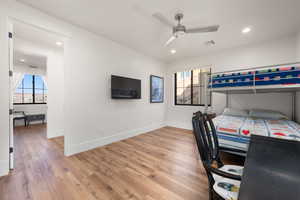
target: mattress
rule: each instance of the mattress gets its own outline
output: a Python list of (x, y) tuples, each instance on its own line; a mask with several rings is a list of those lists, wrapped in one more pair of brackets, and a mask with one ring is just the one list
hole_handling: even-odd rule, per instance
[(250, 138), (252, 134), (270, 137), (292, 140), (296, 140), (300, 141), (300, 125), (292, 121), (286, 120), (273, 120), (261, 119), (246, 117), (231, 116), (225, 115), (220, 115), (213, 120), (215, 125), (220, 145), (220, 147), (224, 147), (238, 149), (247, 151)]

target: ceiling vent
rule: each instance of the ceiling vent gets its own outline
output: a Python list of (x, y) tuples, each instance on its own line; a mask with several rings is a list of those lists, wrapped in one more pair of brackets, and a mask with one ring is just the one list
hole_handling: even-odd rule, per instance
[(214, 40), (209, 40), (211, 41), (206, 41), (204, 44), (207, 46), (214, 46), (216, 44)]

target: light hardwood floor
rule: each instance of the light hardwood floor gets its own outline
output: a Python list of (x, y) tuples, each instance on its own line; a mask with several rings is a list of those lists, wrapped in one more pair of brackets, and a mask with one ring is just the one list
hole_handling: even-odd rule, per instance
[[(64, 157), (63, 152), (63, 137), (46, 140), (46, 127), (42, 125), (37, 125), (27, 128), (21, 127), (15, 129), (15, 169), (7, 176), (0, 178), (0, 200), (66, 200), (136, 200), (208, 200), (207, 178), (202, 166), (198, 159), (198, 155), (195, 149), (193, 137), (190, 131), (167, 127), (102, 147), (70, 157)], [(225, 160), (235, 160), (235, 158), (226, 156)]]

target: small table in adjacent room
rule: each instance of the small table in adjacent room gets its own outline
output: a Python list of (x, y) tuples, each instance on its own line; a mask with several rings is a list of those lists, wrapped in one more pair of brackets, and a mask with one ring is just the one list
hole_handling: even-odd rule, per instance
[(298, 141), (287, 140), (253, 135), (251, 138), (244, 169), (238, 200), (293, 200), (300, 199), (300, 142)]
[(45, 114), (26, 114), (25, 119), (26, 117), (26, 124), (27, 128), (29, 126), (31, 122), (36, 121), (42, 121), (43, 125), (45, 121)]

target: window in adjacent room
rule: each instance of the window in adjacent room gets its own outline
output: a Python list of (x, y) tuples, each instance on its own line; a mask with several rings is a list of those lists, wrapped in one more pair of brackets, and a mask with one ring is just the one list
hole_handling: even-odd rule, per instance
[(210, 76), (210, 69), (194, 69), (194, 70), (175, 73), (175, 105), (185, 105), (204, 106), (205, 104), (205, 98), (207, 98), (208, 104), (209, 106), (211, 103), (211, 93), (206, 96), (204, 88), (205, 86), (205, 82), (209, 77), (205, 80), (205, 76)]
[(47, 102), (47, 92), (48, 92), (47, 88), (45, 84), (45, 81), (43, 77), (38, 75), (34, 75), (26, 74), (23, 78), (16, 90), (14, 94), (14, 98), (13, 100), (14, 104), (46, 104)]

